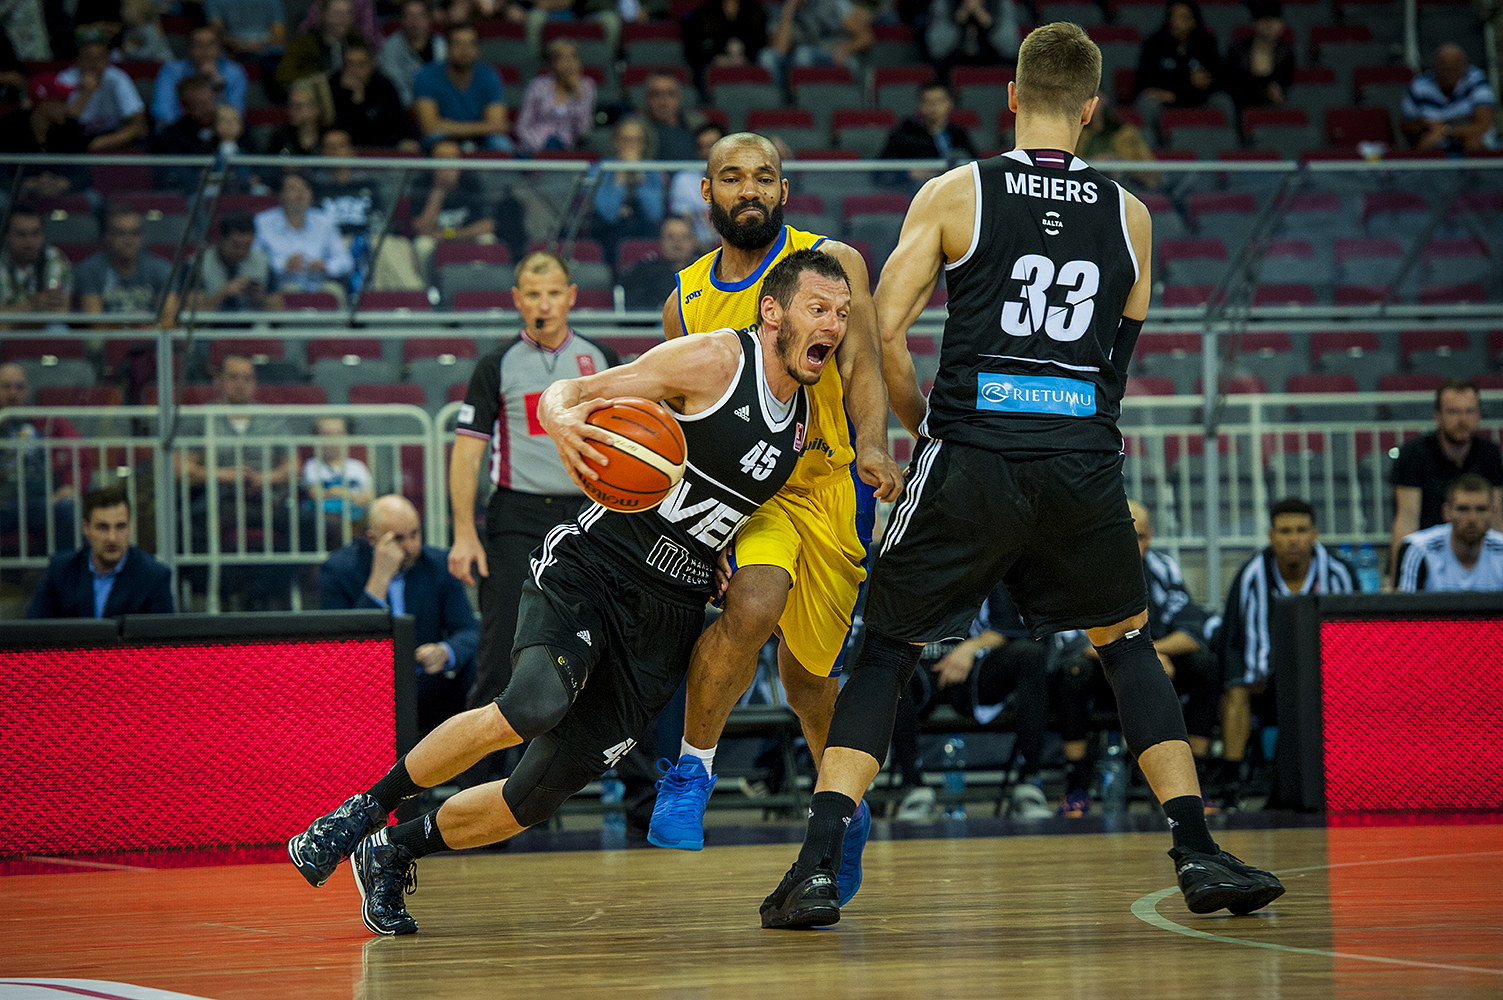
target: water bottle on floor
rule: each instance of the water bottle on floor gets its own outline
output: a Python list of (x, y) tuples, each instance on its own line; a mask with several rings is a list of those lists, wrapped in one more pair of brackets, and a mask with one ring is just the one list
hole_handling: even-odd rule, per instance
[(944, 782), (946, 795), (946, 809), (944, 814), (946, 819), (965, 819), (965, 804), (964, 799), (966, 782), (965, 767), (965, 746), (963, 738), (956, 733), (947, 737), (942, 750)]
[(625, 815), (621, 808), (624, 796), (624, 785), (612, 769), (601, 778), (600, 802), (606, 810), (603, 817), (603, 832), (625, 835)]
[(1117, 733), (1113, 732), (1108, 734), (1101, 764), (1101, 794), (1104, 813), (1108, 815), (1119, 815), (1127, 811), (1127, 783), (1129, 775), (1125, 750)]

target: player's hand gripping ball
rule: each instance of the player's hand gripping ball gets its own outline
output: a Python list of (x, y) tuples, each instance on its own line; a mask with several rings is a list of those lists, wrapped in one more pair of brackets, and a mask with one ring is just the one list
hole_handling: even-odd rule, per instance
[(586, 459), (586, 463), (601, 477), (594, 480), (584, 479), (586, 494), (608, 509), (629, 513), (646, 511), (655, 508), (679, 482), (685, 472), (687, 456), (685, 437), (673, 413), (661, 404), (644, 398), (624, 397), (590, 413), (586, 422), (609, 433), (611, 440), (608, 444), (592, 439), (593, 446), (607, 455), (609, 463), (603, 466)]

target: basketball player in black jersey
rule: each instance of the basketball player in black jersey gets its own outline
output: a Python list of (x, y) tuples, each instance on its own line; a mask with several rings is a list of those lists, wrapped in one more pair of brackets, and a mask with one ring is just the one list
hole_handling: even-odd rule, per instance
[[(1128, 363), (1149, 304), (1151, 219), (1141, 202), (1070, 152), (1095, 108), (1101, 53), (1077, 25), (1055, 22), (1032, 31), (1020, 49), (1015, 83), (1008, 86), (1019, 148), (1002, 156), (957, 168), (927, 183), (914, 199), (875, 293), (892, 407), (921, 443), (909, 470), (905, 496), (891, 515), (869, 588), (864, 649), (839, 696), (803, 849), (785, 879), (761, 906), (764, 927), (804, 927), (839, 920), (833, 860), (840, 858), (844, 828), (888, 747), (896, 704), (926, 642), (961, 636), (991, 588), (1004, 581), (1035, 637), (1065, 629), (1086, 629), (1117, 696), (1125, 738), (1170, 820), (1179, 882), (1191, 911), (1246, 913), (1266, 905), (1285, 891), (1277, 879), (1222, 852), (1209, 834), (1179, 702), (1148, 637), (1144, 579), (1121, 477), (1121, 438), (1116, 426)], [(944, 269), (950, 302), (938, 376), (928, 400), (921, 394), (904, 340)]]
[[(615, 765), (681, 684), (713, 590), (714, 561), (742, 523), (781, 488), (798, 460), (810, 423), (808, 394), (844, 335), (851, 306), (850, 285), (838, 260), (807, 249), (790, 255), (770, 270), (762, 283), (761, 324), (756, 334), (723, 329), (658, 345), (631, 364), (552, 384), (542, 395), (537, 415), (575, 481), (599, 476), (583, 460), (607, 461), (593, 443), (611, 439), (585, 419), (621, 395), (661, 400), (674, 410), (686, 437), (689, 467), (680, 483), (652, 511), (624, 514), (589, 504), (574, 522), (556, 527), (534, 553), (520, 603), (511, 682), (495, 701), (451, 718), (425, 737), (366, 793), (357, 794), (288, 842), (289, 856), (309, 883), (321, 886), (350, 853), (366, 926), (379, 935), (409, 934), (418, 929), (402, 898), (415, 884), (414, 863), (432, 852), (494, 844), (550, 817), (566, 798)], [(450, 779), (493, 752), (532, 740), (511, 778), (467, 788), (419, 818), (387, 828), (386, 819), (400, 801)]]

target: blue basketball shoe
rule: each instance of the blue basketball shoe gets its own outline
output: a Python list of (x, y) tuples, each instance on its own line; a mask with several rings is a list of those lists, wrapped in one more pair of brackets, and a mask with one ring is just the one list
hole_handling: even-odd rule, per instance
[(656, 784), (657, 796), (652, 815), (647, 839), (653, 845), (665, 848), (689, 850), (700, 850), (704, 847), (703, 819), (709, 797), (717, 778), (709, 775), (699, 758), (687, 754), (682, 756), (676, 765), (669, 765), (668, 759), (661, 759), (657, 764), (663, 776)]
[(843, 907), (851, 900), (860, 888), (862, 880), (862, 855), (871, 830), (871, 813), (868, 803), (863, 799), (848, 825), (843, 838), (841, 863), (838, 874), (839, 894), (838, 905)]
[(359, 842), (385, 826), (389, 815), (370, 794), (361, 793), (351, 797), (331, 812), (313, 821), (305, 831), (291, 838), (287, 845), (289, 857), (310, 885), (317, 887), (324, 885), (340, 863), (353, 852)]

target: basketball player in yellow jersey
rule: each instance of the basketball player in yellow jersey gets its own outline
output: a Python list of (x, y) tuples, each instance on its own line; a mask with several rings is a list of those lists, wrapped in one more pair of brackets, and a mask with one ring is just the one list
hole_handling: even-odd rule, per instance
[[(703, 813), (711, 788), (714, 751), (732, 707), (753, 679), (758, 651), (773, 632), (779, 633), (778, 667), (789, 705), (797, 714), (817, 765), (822, 756), (858, 590), (863, 581), (876, 499), (895, 500), (901, 488), (901, 470), (889, 455), (886, 435), (887, 405), (867, 269), (861, 255), (849, 246), (782, 225), (788, 187), (775, 146), (757, 134), (739, 133), (723, 137), (711, 150), (701, 190), (723, 245), (678, 273), (678, 288), (663, 306), (664, 334), (670, 338), (713, 329), (755, 327), (760, 309), (762, 276), (777, 260), (798, 249), (814, 246), (838, 259), (848, 274), (853, 295), (847, 335), (835, 353), (835, 365), (811, 391), (811, 422), (798, 465), (784, 488), (747, 521), (726, 553), (732, 572), (723, 612), (698, 641), (688, 674), (684, 741), (679, 760), (660, 783), (648, 839), (658, 846), (697, 850), (703, 847)], [(871, 815), (864, 805), (850, 827), (847, 871), (842, 871), (842, 890), (853, 895), (860, 879), (860, 857)]]

